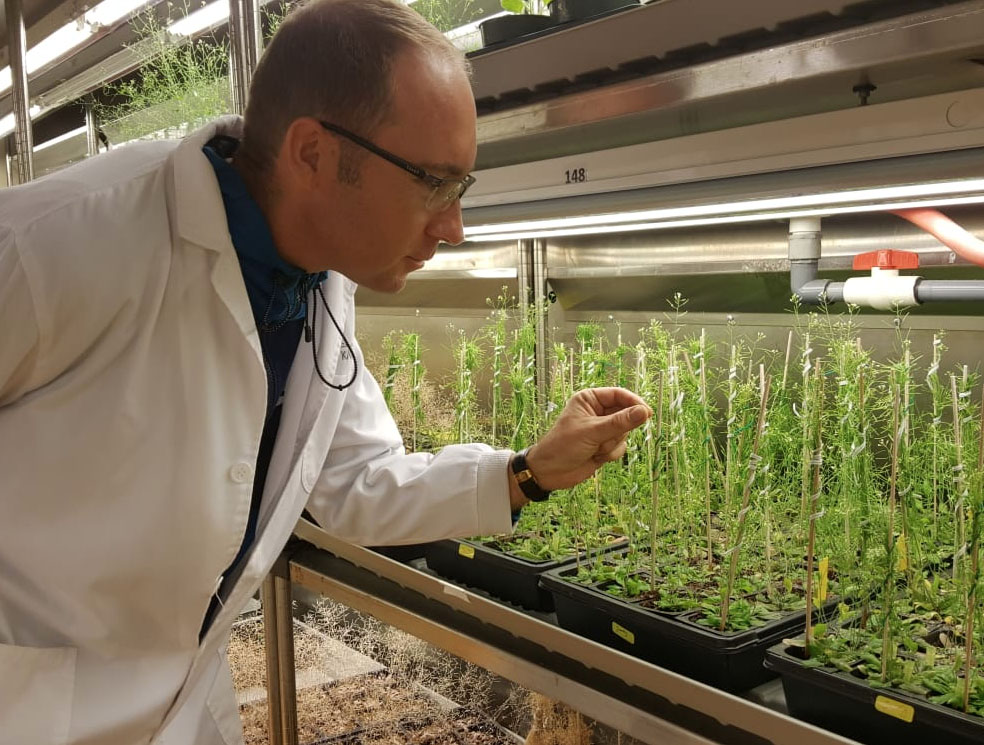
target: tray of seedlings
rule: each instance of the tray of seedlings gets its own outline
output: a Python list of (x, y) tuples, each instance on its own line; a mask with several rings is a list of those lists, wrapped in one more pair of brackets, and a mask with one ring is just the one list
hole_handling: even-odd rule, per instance
[(807, 329), (803, 330), (797, 359), (792, 358), (793, 334), (788, 335), (785, 354), (756, 349), (754, 341), (729, 339), (719, 360), (704, 334), (681, 341), (653, 322), (636, 347), (634, 387), (651, 402), (655, 417), (630, 438), (626, 462), (611, 476), (627, 483), (612, 487), (638, 500), (632, 509), (643, 524), (629, 549), (547, 573), (541, 584), (553, 594), (560, 626), (666, 667), (729, 690), (744, 690), (776, 675), (761, 665), (766, 649), (804, 627), (807, 616), (818, 622), (833, 613), (842, 594), (859, 592), (836, 571), (846, 559), (834, 534), (843, 526), (843, 513), (819, 514), (814, 502), (819, 476), (815, 450), (827, 407), (824, 377)]
[(947, 376), (941, 367), (943, 338), (936, 336), (924, 369), (918, 368), (907, 345), (897, 361), (880, 369), (881, 384), (873, 388), (864, 438), (884, 443), (881, 478), (871, 487), (868, 528), (850, 536), (859, 554), (869, 554), (865, 541), (879, 548), (857, 567), (876, 591), (840, 607), (836, 623), (807, 626), (801, 636), (783, 641), (768, 652), (766, 664), (781, 675), (790, 713), (864, 742), (944, 742), (959, 745), (984, 742), (984, 677), (980, 675), (982, 618), (979, 556), (984, 505), (984, 426), (979, 379), (963, 366)]
[[(546, 402), (539, 401), (534, 369), (537, 309), (522, 310), (511, 338), (507, 332), (507, 315), (501, 298), (487, 328), (472, 340), (461, 335), (454, 351), (458, 366), (453, 394), (457, 439), (463, 443), (472, 440), (477, 425), (491, 443), (519, 451), (535, 441), (575, 390), (596, 385), (609, 385), (617, 380), (623, 367), (622, 345), (610, 352), (600, 325), (583, 325), (578, 331), (577, 352), (561, 344), (554, 348), (554, 377)], [(572, 565), (623, 546), (628, 542), (625, 503), (603, 490), (600, 478), (577, 488), (553, 494), (548, 501), (525, 506), (512, 534), (435, 542), (426, 549), (427, 566), (438, 574), (530, 610), (552, 611), (553, 597), (540, 586), (540, 577), (547, 571)], [(490, 413), (483, 421), (477, 414), (477, 398), (473, 379), (483, 355), (479, 343), (484, 339), (491, 349)]]

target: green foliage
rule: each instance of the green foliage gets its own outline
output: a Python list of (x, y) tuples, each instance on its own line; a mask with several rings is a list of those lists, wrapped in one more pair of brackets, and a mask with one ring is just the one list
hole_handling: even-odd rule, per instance
[[(745, 335), (734, 323), (717, 344), (685, 323), (686, 300), (677, 295), (666, 318), (649, 322), (630, 346), (618, 323), (581, 323), (569, 337), (548, 339), (546, 366), (551, 375), (542, 397), (534, 363), (541, 308), (516, 308), (505, 293), (495, 302), (483, 333), (455, 341), (459, 375), (450, 399), (469, 420), (466, 434), (494, 431), (496, 445), (519, 448), (535, 441), (577, 389), (623, 382), (644, 397), (656, 415), (628, 438), (625, 458), (602, 467), (593, 479), (523, 509), (514, 535), (483, 537), (484, 544), (532, 561), (578, 556), (570, 580), (656, 611), (683, 613), (686, 621), (731, 632), (754, 628), (792, 613), (805, 615), (808, 596), (815, 611), (810, 641), (800, 640), (807, 664), (863, 676), (874, 685), (921, 693), (950, 706), (981, 714), (984, 699), (978, 667), (982, 629), (980, 543), (984, 525), (984, 466), (981, 462), (981, 376), (965, 368), (942, 369), (943, 335), (923, 350), (901, 333), (893, 357), (877, 360), (861, 342), (855, 313), (796, 315), (787, 349), (767, 349), (759, 335)], [(764, 429), (753, 453), (763, 378), (771, 382)], [(487, 397), (479, 396), (475, 386), (483, 367), (493, 386)], [(614, 536), (623, 536), (628, 544), (607, 554)], [(812, 533), (812, 574), (807, 568)], [(488, 399), (492, 416), (479, 404)]]
[(142, 63), (136, 76), (120, 82), (109, 84), (104, 90), (110, 103), (94, 102), (94, 115), (113, 140), (120, 142), (151, 135), (156, 137), (181, 136), (188, 131), (229, 110), (228, 44), (209, 35), (194, 41), (188, 41), (171, 36), (152, 10), (131, 21), (138, 40), (131, 47), (140, 57)]
[(523, 13), (540, 15), (545, 13), (551, 1), (552, 0), (500, 0), (501, 7), (507, 12), (519, 14)]
[(410, 6), (439, 30), (445, 32), (452, 30), (474, 20), (477, 10), (472, 0), (417, 0)]

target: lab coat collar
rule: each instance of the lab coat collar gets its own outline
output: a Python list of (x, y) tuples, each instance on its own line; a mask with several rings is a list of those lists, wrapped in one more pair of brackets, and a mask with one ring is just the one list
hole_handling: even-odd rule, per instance
[(227, 227), (225, 210), (215, 172), (201, 148), (218, 133), (241, 139), (243, 132), (243, 121), (241, 117), (229, 115), (215, 120), (189, 135), (180, 143), (170, 157), (171, 170), (173, 175), (174, 223), (179, 236), (183, 239), (207, 249), (220, 252), (234, 251)]
[(258, 335), (238, 259), (229, 233), (226, 212), (215, 171), (202, 149), (218, 133), (240, 138), (243, 132), (243, 119), (237, 116), (225, 116), (214, 121), (185, 138), (170, 155), (171, 200), (174, 207), (171, 217), (173, 227), (181, 240), (216, 253), (217, 257), (212, 267), (211, 280), (216, 291), (235, 319), (247, 342), (252, 349), (259, 366), (263, 369), (263, 358)]

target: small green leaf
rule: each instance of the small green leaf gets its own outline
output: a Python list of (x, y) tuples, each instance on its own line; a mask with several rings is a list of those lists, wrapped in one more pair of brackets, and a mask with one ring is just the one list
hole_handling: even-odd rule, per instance
[(501, 0), (500, 5), (505, 11), (518, 14), (523, 13), (525, 8), (524, 5), (523, 0)]

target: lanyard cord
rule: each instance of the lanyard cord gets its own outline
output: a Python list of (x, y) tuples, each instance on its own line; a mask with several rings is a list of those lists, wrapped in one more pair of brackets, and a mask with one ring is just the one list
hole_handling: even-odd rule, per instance
[[(356, 380), (358, 373), (358, 361), (352, 346), (344, 334), (327, 304), (321, 284), (319, 283), (312, 288), (311, 317), (310, 327), (305, 319), (305, 339), (311, 342), (315, 369), (319, 377), (325, 385), (335, 390), (342, 391), (350, 387)], [(353, 364), (353, 371), (350, 380), (342, 385), (336, 385), (328, 381), (324, 376), (320, 368), (317, 346), (317, 314), (318, 310), (315, 296), (320, 296), (321, 302), (331, 321), (338, 332), (351, 357)]]

